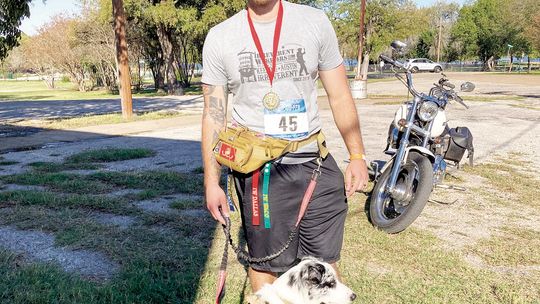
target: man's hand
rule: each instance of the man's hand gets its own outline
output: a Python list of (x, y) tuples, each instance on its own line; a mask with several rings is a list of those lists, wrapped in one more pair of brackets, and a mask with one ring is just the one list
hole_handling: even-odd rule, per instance
[(351, 160), (349, 164), (346, 169), (345, 176), (345, 182), (346, 196), (349, 197), (355, 192), (363, 189), (367, 186), (368, 180), (368, 175), (367, 166), (365, 160), (359, 159)]
[(215, 185), (206, 187), (205, 192), (206, 205), (211, 214), (215, 220), (218, 220), (221, 224), (225, 225), (226, 224), (223, 216), (229, 217), (229, 207), (227, 201), (226, 195), (222, 188), (218, 185)]

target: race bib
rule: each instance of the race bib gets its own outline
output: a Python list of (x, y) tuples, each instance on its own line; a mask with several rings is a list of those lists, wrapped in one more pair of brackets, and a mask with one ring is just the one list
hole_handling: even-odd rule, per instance
[(264, 116), (265, 134), (270, 136), (290, 140), (306, 137), (309, 133), (309, 122), (304, 99), (290, 99), (288, 100), (281, 100), (278, 108), (271, 110), (265, 109)]

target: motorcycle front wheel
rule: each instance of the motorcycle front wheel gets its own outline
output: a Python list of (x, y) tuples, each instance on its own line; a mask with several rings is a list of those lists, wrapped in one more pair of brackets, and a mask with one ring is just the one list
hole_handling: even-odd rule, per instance
[(413, 223), (420, 214), (425, 206), (433, 189), (433, 168), (429, 159), (425, 156), (415, 152), (410, 152), (406, 163), (400, 168), (396, 188), (407, 193), (407, 197), (400, 200), (393, 198), (386, 190), (386, 186), (389, 180), (392, 166), (388, 166), (379, 178), (374, 188), (371, 196), (369, 212), (370, 219), (373, 225), (382, 230), (391, 234), (398, 233), (404, 230)]

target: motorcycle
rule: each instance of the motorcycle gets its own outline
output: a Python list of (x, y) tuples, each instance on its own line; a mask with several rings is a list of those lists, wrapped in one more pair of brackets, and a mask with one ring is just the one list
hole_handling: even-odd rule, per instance
[[(450, 101), (455, 101), (468, 109), (462, 98), (454, 91), (455, 87), (443, 73), (440, 79), (427, 94), (417, 91), (413, 85), (412, 72), (406, 69), (403, 63), (384, 55), (380, 55), (381, 67), (386, 63), (391, 65), (396, 77), (405, 84), (413, 98), (400, 106), (389, 129), (385, 153), (392, 156), (380, 171), (377, 163), (371, 162), (373, 178), (375, 183), (371, 196), (369, 210), (369, 216), (372, 224), (378, 228), (388, 233), (398, 233), (404, 230), (415, 221), (424, 208), (435, 186), (441, 186), (449, 165), (458, 167), (464, 155), (468, 150), (469, 165), (473, 165), (474, 148), (472, 142), (473, 136), (467, 127), (448, 128), (445, 110)], [(466, 82), (461, 85), (461, 92), (472, 92), (475, 87), (471, 82)], [(399, 41), (394, 41), (391, 45), (394, 50), (401, 53), (406, 45)], [(404, 70), (405, 77), (398, 73), (395, 68)]]

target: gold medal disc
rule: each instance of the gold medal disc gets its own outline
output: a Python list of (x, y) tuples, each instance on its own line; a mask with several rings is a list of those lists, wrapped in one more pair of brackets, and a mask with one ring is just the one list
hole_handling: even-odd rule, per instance
[(270, 110), (274, 110), (275, 109), (279, 106), (280, 102), (279, 96), (275, 93), (271, 91), (270, 90), (263, 98), (263, 103), (266, 109)]

